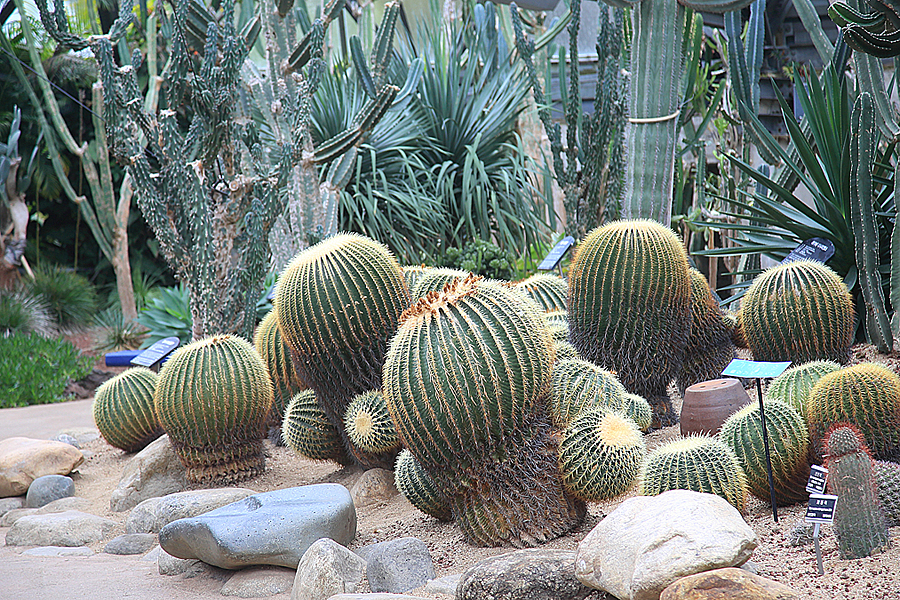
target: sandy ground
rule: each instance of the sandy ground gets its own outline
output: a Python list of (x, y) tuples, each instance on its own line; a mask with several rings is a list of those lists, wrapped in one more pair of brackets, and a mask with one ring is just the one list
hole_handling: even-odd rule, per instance
[[(46, 558), (21, 556), (24, 548), (0, 546), (0, 599), (43, 599), (92, 600), (196, 598), (202, 600), (222, 598), (218, 591), (232, 573), (218, 569), (193, 578), (159, 576), (155, 563), (140, 561), (140, 557), (126, 557), (101, 554), (102, 544), (97, 544), (92, 557)], [(803, 518), (805, 504), (779, 509), (777, 524), (767, 503), (751, 498), (746, 519), (759, 536), (760, 543), (750, 559), (759, 574), (793, 587), (803, 600), (884, 600), (900, 598), (900, 527), (891, 528), (893, 548), (879, 555), (854, 561), (840, 560), (831, 526), (823, 526), (821, 543), (826, 575), (818, 576), (813, 545), (790, 547), (787, 533)], [(483, 558), (509, 551), (501, 548), (477, 548), (466, 543), (455, 525), (442, 523), (418, 511), (400, 495), (378, 505), (358, 509), (357, 536), (350, 548), (405, 536), (415, 536), (429, 545), (438, 577), (462, 572)], [(283, 448), (267, 443), (266, 473), (241, 485), (260, 492), (313, 483), (334, 482), (351, 487), (362, 471), (304, 459)], [(94, 513), (117, 521), (123, 534), (126, 514), (109, 511), (109, 499), (130, 456), (98, 439), (83, 446), (90, 456), (74, 475), (76, 496), (90, 499)], [(45, 438), (67, 429), (91, 425), (90, 400), (54, 405), (0, 410), (0, 439), (15, 435)], [(590, 506), (587, 520), (575, 530), (545, 546), (549, 548), (574, 549), (595, 524), (619, 504), (623, 500)], [(898, 357), (874, 356), (870, 347), (856, 350), (855, 361), (874, 360), (887, 363), (897, 371)], [(648, 435), (648, 449), (680, 434), (676, 426)], [(4, 538), (8, 529), (0, 527), (0, 538)], [(289, 598), (287, 592), (273, 598)]]

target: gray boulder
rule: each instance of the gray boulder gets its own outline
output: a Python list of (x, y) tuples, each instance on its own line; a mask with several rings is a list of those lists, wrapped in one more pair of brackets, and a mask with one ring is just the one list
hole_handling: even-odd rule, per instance
[(46, 475), (37, 478), (32, 482), (28, 489), (26, 496), (26, 508), (39, 508), (44, 506), (52, 501), (74, 496), (75, 490), (72, 478), (62, 475)]
[(161, 549), (157, 556), (158, 571), (160, 575), (171, 576), (181, 575), (187, 578), (192, 578), (201, 575), (211, 573), (214, 568), (196, 559), (182, 559), (172, 556)]
[(799, 596), (793, 589), (781, 583), (749, 573), (741, 569), (725, 568), (700, 573), (679, 579), (664, 589), (659, 600), (693, 600), (711, 598), (750, 600), (797, 600)]
[(757, 537), (735, 508), (719, 496), (684, 490), (673, 490), (654, 497), (639, 496), (627, 499), (598, 524), (578, 546), (575, 559), (575, 572), (578, 579), (587, 586), (605, 591), (622, 600), (657, 600), (664, 588), (681, 577), (708, 570), (741, 565), (749, 558), (757, 543)]
[(249, 496), (239, 501), (195, 517), (180, 519), (167, 524), (159, 532), (160, 545), (168, 553), (183, 559), (199, 559), (209, 564), (228, 569), (237, 569), (252, 565), (270, 565), (296, 568), (304, 552), (318, 539), (327, 537), (346, 545), (356, 536), (356, 512), (348, 490), (339, 484), (317, 484), (273, 491)]
[(43, 546), (28, 549), (22, 552), (22, 555), (44, 557), (60, 557), (83, 556), (94, 556), (94, 551), (88, 547), (84, 546), (71, 547), (53, 546)]
[(265, 566), (259, 567), (252, 567), (238, 571), (228, 579), (220, 591), (221, 595), (243, 598), (254, 598), (267, 597), (291, 591), (295, 575), (293, 570), (281, 567)]
[(356, 591), (365, 574), (366, 562), (359, 556), (331, 539), (325, 538), (316, 541), (308, 548), (299, 562), (291, 593), (291, 600), (325, 600), (337, 594)]
[(117, 555), (129, 555), (144, 554), (157, 545), (157, 536), (153, 534), (142, 533), (136, 534), (127, 534), (118, 536), (109, 541), (104, 548), (102, 552)]
[(459, 582), (462, 578), (462, 573), (457, 573), (428, 581), (422, 590), (427, 594), (432, 595), (441, 594), (455, 597)]
[(84, 512), (88, 512), (93, 506), (89, 500), (72, 496), (52, 501), (40, 508), (25, 508), (15, 509), (8, 512), (0, 519), (0, 527), (8, 527), (21, 517), (29, 515), (36, 515), (56, 513), (74, 510)]
[(178, 519), (194, 517), (238, 501), (255, 493), (252, 489), (240, 488), (222, 488), (172, 493), (162, 497), (152, 498), (143, 501), (131, 510), (125, 522), (126, 533), (157, 533), (166, 525)]
[(114, 521), (78, 511), (66, 511), (61, 513), (25, 516), (17, 520), (8, 531), (6, 537), (6, 544), (10, 546), (62, 546), (71, 547), (87, 545), (98, 542), (110, 537), (117, 525)]
[(20, 437), (13, 437), (0, 440), (0, 498), (23, 495), (36, 478), (46, 475), (67, 475), (84, 461), (84, 454), (75, 447), (61, 442)]
[(24, 508), (25, 504), (24, 496), (15, 496), (17, 497), (0, 498), (0, 519), (7, 513), (12, 510)]
[(123, 474), (110, 498), (110, 509), (115, 512), (123, 512), (131, 509), (148, 498), (158, 497), (183, 490), (186, 486), (185, 469), (171, 444), (168, 435), (163, 435), (130, 459), (123, 469)]
[(341, 593), (329, 597), (328, 600), (429, 600), (418, 596), (413, 596), (400, 594), (382, 593)]
[(395, 485), (393, 472), (380, 468), (368, 469), (361, 474), (354, 485), (349, 489), (355, 505), (359, 508), (371, 505), (384, 504), (399, 493)]
[(457, 600), (491, 600), (497, 598), (508, 600), (583, 600), (595, 591), (577, 580), (575, 576), (575, 553), (571, 551), (536, 548), (516, 551), (485, 559), (466, 571), (458, 583), (456, 594)]
[(424, 542), (414, 537), (406, 537), (364, 546), (356, 551), (367, 563), (366, 572), (371, 592), (402, 593), (422, 586), (435, 577), (432, 559), (427, 546)]

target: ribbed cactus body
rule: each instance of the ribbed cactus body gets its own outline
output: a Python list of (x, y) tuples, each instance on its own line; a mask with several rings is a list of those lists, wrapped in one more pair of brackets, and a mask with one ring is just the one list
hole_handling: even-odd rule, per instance
[(691, 282), (691, 329), (684, 355), (682, 367), (676, 378), (677, 387), (682, 397), (687, 388), (696, 383), (719, 378), (723, 370), (736, 355), (731, 331), (725, 323), (724, 314), (711, 292), (705, 276), (694, 268), (689, 270)]
[(370, 456), (353, 448), (346, 438), (343, 421), (347, 405), (355, 395), (381, 387), (381, 371), (388, 342), (395, 331), (400, 315), (409, 305), (409, 293), (399, 265), (384, 245), (365, 237), (353, 234), (341, 234), (327, 239), (298, 254), (280, 276), (275, 301), (279, 329), (293, 352), (294, 365), (300, 379), (315, 391), (320, 405), (330, 421), (341, 434), (348, 449), (361, 465), (393, 467), (393, 454)]
[(400, 492), (419, 510), (442, 521), (452, 521), (452, 516), (449, 503), (425, 469), (419, 464), (409, 450), (403, 449), (398, 455), (394, 471), (395, 485)]
[(729, 311), (724, 313), (723, 318), (723, 323), (729, 331), (733, 344), (738, 348), (749, 349), (749, 347), (741, 325), (739, 313)]
[(283, 340), (277, 324), (277, 316), (274, 310), (268, 313), (260, 323), (254, 336), (254, 346), (267, 367), (270, 379), (273, 385), (273, 403), (268, 422), (270, 432), (274, 430), (280, 433), (284, 412), (287, 405), (295, 395), (306, 388), (294, 369), (290, 355), (290, 349)]
[(581, 358), (574, 346), (570, 343), (566, 341), (554, 341), (553, 347), (554, 345), (556, 360), (558, 361), (570, 359), (574, 359), (581, 360)]
[(566, 310), (567, 305), (568, 285), (565, 280), (556, 275), (545, 273), (538, 273), (516, 283), (514, 287), (525, 293), (542, 307), (545, 312), (560, 311)]
[(158, 375), (149, 369), (142, 367), (134, 367), (103, 383), (96, 391), (92, 406), (92, 410), (94, 421), (100, 433), (109, 444), (126, 452), (137, 452), (164, 433), (154, 407), (154, 393), (158, 380)]
[(613, 371), (628, 391), (645, 397), (654, 408), (655, 426), (667, 426), (678, 421), (665, 390), (680, 369), (690, 330), (690, 280), (688, 262), (683, 246), (671, 230), (653, 221), (616, 221), (592, 231), (580, 245), (570, 268), (568, 310), (571, 342), (585, 359)]
[(652, 409), (647, 400), (640, 396), (635, 394), (626, 393), (624, 396), (621, 409), (628, 417), (634, 421), (637, 426), (642, 432), (646, 432), (651, 428), (652, 420)]
[(408, 311), (391, 345), (384, 369), (384, 396), (402, 441), (448, 499), (453, 517), (468, 539), (478, 545), (535, 545), (566, 532), (584, 516), (584, 504), (564, 494), (559, 472), (557, 446), (542, 410), (542, 398), (547, 394), (553, 357), (552, 342), (537, 305), (502, 285), (467, 277), (421, 299)]
[(400, 450), (400, 441), (383, 396), (380, 391), (372, 391), (358, 395), (352, 399), (346, 411), (344, 425), (351, 443), (365, 452), (375, 454)]
[(418, 276), (415, 283), (410, 289), (410, 293), (413, 300), (426, 296), (430, 292), (436, 292), (440, 291), (449, 283), (466, 277), (469, 273), (457, 269), (432, 267), (427, 269)]
[(610, 499), (625, 493), (637, 479), (646, 453), (643, 436), (633, 421), (621, 413), (599, 407), (584, 411), (574, 419), (565, 431), (560, 442), (560, 466), (565, 487), (573, 495), (586, 501), (598, 501)]
[[(805, 501), (809, 498), (805, 487), (809, 477), (809, 437), (806, 423), (801, 414), (788, 404), (775, 400), (765, 402), (765, 413), (776, 503), (783, 506)], [(770, 495), (759, 407), (756, 403), (746, 406), (727, 419), (720, 430), (719, 437), (736, 455), (747, 478), (748, 488), (751, 494), (764, 500), (770, 500)]]
[(262, 441), (273, 400), (273, 390), (265, 364), (250, 342), (236, 336), (220, 335), (193, 342), (175, 351), (160, 373), (154, 397), (155, 410), (175, 449), (187, 470), (187, 479), (192, 482), (234, 482), (256, 475), (264, 470), (265, 460)]
[(645, 461), (642, 473), (641, 495), (657, 495), (672, 489), (683, 489), (719, 495), (743, 513), (747, 494), (747, 485), (745, 476), (736, 457), (731, 449), (719, 440), (705, 436), (692, 436), (667, 443), (650, 453)]
[(790, 368), (776, 378), (772, 380), (766, 392), (767, 398), (784, 402), (792, 406), (806, 419), (807, 411), (807, 401), (810, 393), (815, 384), (825, 375), (840, 370), (840, 365), (830, 361), (813, 361), (799, 365)]
[(890, 537), (885, 516), (879, 501), (874, 474), (874, 466), (859, 430), (851, 425), (838, 425), (828, 432), (825, 443), (827, 453), (825, 465), (828, 470), (828, 492), (838, 496), (834, 519), (834, 527), (841, 559), (864, 558), (876, 551), (887, 548), (890, 544)]
[(879, 500), (886, 516), (891, 526), (900, 525), (900, 464), (894, 462), (882, 461), (875, 461), (873, 465)]
[(316, 460), (334, 460), (342, 464), (352, 464), (343, 444), (340, 434), (320, 407), (313, 390), (304, 390), (295, 395), (286, 408), (282, 425), (282, 436), (287, 446), (299, 455)]
[(568, 313), (564, 310), (556, 310), (544, 313), (544, 319), (549, 329), (554, 340), (559, 341), (569, 341), (569, 334)]
[(562, 430), (566, 429), (572, 421), (585, 409), (600, 406), (618, 409), (624, 408), (626, 390), (613, 374), (587, 361), (576, 359), (558, 360), (553, 367), (551, 378), (551, 393), (549, 399), (549, 411), (553, 425)]
[(408, 289), (412, 290), (415, 284), (421, 275), (433, 268), (429, 267), (423, 264), (424, 265), (405, 265), (401, 267), (402, 272), (407, 284)]
[(854, 324), (854, 311), (852, 297), (840, 277), (828, 267), (816, 261), (796, 261), (768, 269), (756, 278), (743, 297), (740, 316), (742, 330), (756, 361), (790, 361), (797, 364), (818, 360), (827, 360), (844, 364), (848, 362)]
[(873, 363), (861, 363), (823, 376), (812, 388), (807, 401), (807, 416), (813, 450), (818, 453), (822, 451), (821, 445), (829, 428), (838, 423), (846, 422), (854, 424), (862, 431), (867, 446), (876, 458), (886, 460), (894, 459), (900, 449), (900, 378), (891, 370)]

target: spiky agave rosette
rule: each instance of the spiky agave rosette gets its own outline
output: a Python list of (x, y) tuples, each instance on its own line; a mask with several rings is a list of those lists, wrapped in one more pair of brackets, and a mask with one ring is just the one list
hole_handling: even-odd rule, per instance
[(558, 462), (558, 446), (541, 400), (548, 391), (553, 352), (552, 341), (536, 305), (506, 287), (469, 276), (425, 297), (407, 311), (389, 350), (384, 369), (384, 396), (402, 441), (446, 498), (453, 518), (470, 542), (480, 545), (534, 546), (565, 533), (584, 517), (585, 505), (564, 492)]
[(381, 372), (388, 343), (395, 331), (401, 313), (410, 305), (409, 292), (399, 264), (384, 245), (358, 234), (340, 234), (327, 239), (298, 254), (280, 276), (275, 301), (279, 328), (292, 351), (294, 366), (301, 380), (314, 390), (319, 403), (328, 418), (341, 435), (347, 449), (358, 463), (366, 467), (392, 468), (396, 452), (368, 454), (350, 443), (344, 427), (344, 418), (347, 406), (355, 395), (381, 387)]
[(187, 479), (192, 482), (236, 482), (256, 475), (264, 470), (265, 456), (262, 442), (273, 396), (272, 386), (264, 363), (252, 345), (244, 339), (229, 335), (218, 335), (193, 342), (175, 351), (160, 373), (154, 397), (154, 406), (161, 422), (187, 471)]

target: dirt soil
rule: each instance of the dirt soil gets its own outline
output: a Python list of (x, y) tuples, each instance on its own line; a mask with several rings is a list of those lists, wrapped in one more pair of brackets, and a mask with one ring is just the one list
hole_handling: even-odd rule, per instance
[[(884, 553), (858, 560), (840, 560), (832, 527), (823, 525), (821, 542), (825, 575), (818, 575), (813, 544), (793, 546), (788, 542), (792, 528), (804, 518), (805, 504), (778, 509), (778, 523), (774, 522), (770, 504), (752, 498), (745, 518), (759, 536), (759, 545), (750, 559), (758, 574), (793, 587), (803, 600), (883, 600), (900, 598), (900, 527), (891, 528), (892, 548)], [(217, 569), (192, 577), (158, 575), (155, 563), (141, 561), (137, 558), (97, 554), (92, 557), (44, 558), (21, 556), (24, 548), (0, 546), (0, 598), (95, 600), (130, 598), (149, 600), (172, 598), (220, 599), (219, 590), (231, 573)], [(378, 505), (358, 508), (357, 536), (350, 548), (406, 536), (415, 536), (429, 545), (438, 577), (459, 573), (485, 558), (511, 550), (502, 548), (477, 548), (466, 543), (460, 531), (452, 524), (442, 523), (418, 511), (399, 494)], [(261, 492), (321, 482), (340, 483), (350, 488), (362, 472), (358, 469), (304, 459), (285, 448), (267, 444), (266, 473), (241, 485)], [(114, 513), (109, 510), (109, 498), (131, 456), (108, 445), (101, 438), (82, 447), (90, 455), (74, 474), (76, 496), (90, 499), (93, 513), (117, 521), (123, 534), (126, 513)], [(591, 505), (585, 522), (569, 534), (545, 545), (549, 548), (573, 549), (604, 516), (613, 510), (624, 498), (611, 502)], [(900, 373), (900, 357), (896, 353), (888, 356), (876, 354), (871, 346), (854, 347), (854, 362), (875, 360)], [(648, 450), (679, 435), (678, 426), (649, 434)], [(4, 538), (8, 528), (0, 528), (0, 538)], [(409, 593), (428, 597), (420, 589)], [(273, 598), (286, 599), (290, 595), (286, 592)], [(756, 400), (755, 389), (749, 389), (751, 399)], [(103, 544), (92, 547), (100, 553)], [(0, 411), (0, 421), (4, 421), (4, 411)]]

